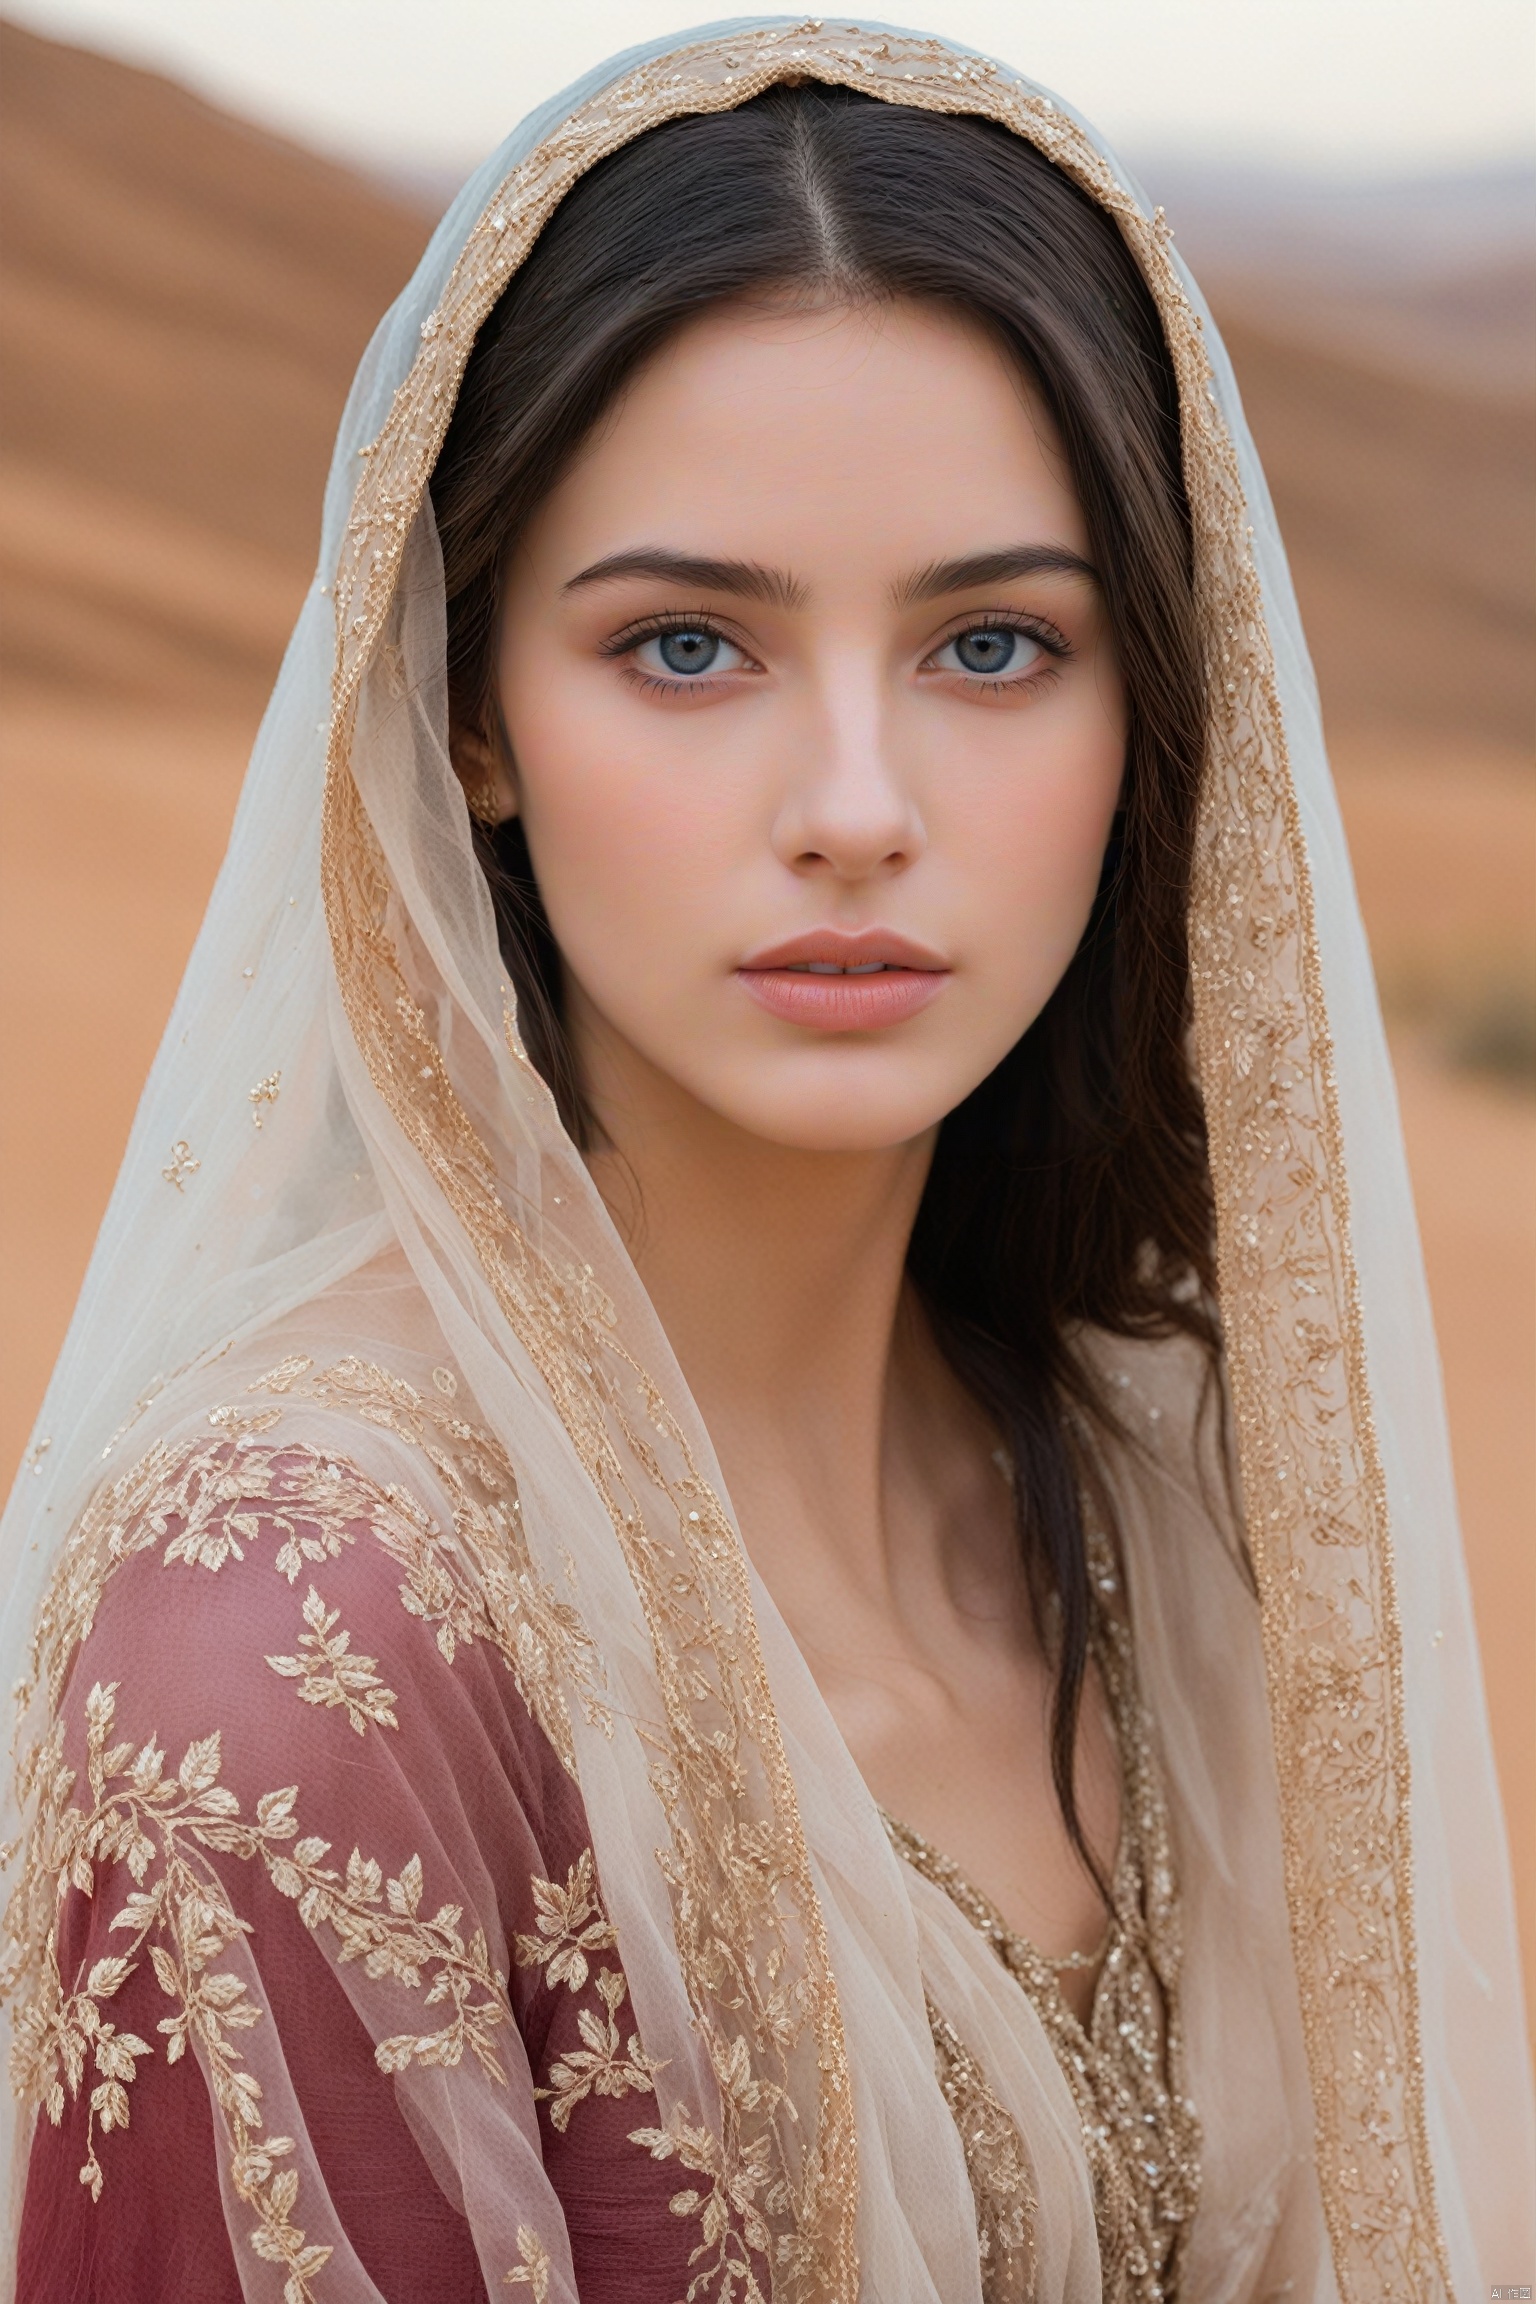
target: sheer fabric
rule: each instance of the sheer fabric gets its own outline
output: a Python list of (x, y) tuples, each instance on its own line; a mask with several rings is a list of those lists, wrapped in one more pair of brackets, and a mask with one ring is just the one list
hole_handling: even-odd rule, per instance
[[(40, 2121), (30, 2166), (18, 2285), (29, 2300), (231, 2299), (243, 2294), (240, 2258), (252, 2253), (300, 2295), (332, 2288), (444, 2304), (497, 2293), (508, 2266), (540, 2271), (541, 2255), (519, 2233), (563, 2234), (562, 2266), (583, 2297), (667, 2304), (688, 2286), (691, 2232), (670, 2207), (678, 2174), (629, 2137), (655, 2117), (652, 2071), (638, 2041), (575, 1787), (523, 1696), (479, 1600), (422, 1550), (422, 1521), (356, 1466), (297, 1441), (202, 1428), (169, 1445), (155, 1493), (162, 1529), (114, 1573), (82, 1663), (90, 1691), (66, 1706), (64, 1750), (85, 1816), (58, 1954), (63, 1975), (93, 1980), (61, 2018), (64, 2116)], [(464, 2201), (502, 2170), (517, 2219)], [(443, 2102), (444, 2079), (473, 2073), (462, 2107)], [(67, 2087), (74, 2057), (90, 2065), (95, 2086)], [(455, 2166), (471, 2122), (475, 2150)]]
[[(1096, 2299), (1103, 2286), (1081, 2122), (1031, 2004), (949, 1897), (901, 1863), (799, 1654), (745, 1556), (708, 1440), (631, 1264), (520, 1045), (447, 739), (442, 572), (425, 489), (475, 332), (570, 183), (646, 127), (808, 74), (928, 109), (983, 112), (1037, 144), (1113, 214), (1157, 298), (1178, 376), (1213, 705), (1192, 923), (1199, 1075), (1211, 1131), (1234, 1465), (1189, 1351), (1086, 1343), (1122, 1406), (1127, 1438), (1106, 1460), (1183, 1909), (1182, 2029), (1205, 2142), (1183, 2297), (1464, 2298), (1530, 2262), (1530, 2119), (1509, 1893), (1417, 1248), (1379, 1025), (1294, 604), (1225, 357), (1166, 231), (1088, 128), (1031, 82), (946, 43), (844, 23), (762, 22), (701, 31), (616, 60), (530, 119), (465, 189), (364, 359), (337, 442), (318, 572), (262, 729), (235, 832), (5, 1529), (5, 1643), (22, 1688), (8, 1997), (16, 2040), (15, 2185), (79, 2186), (123, 2248), (143, 2246), (113, 2188), (163, 2151), (216, 2169), (230, 2262), (246, 2298), (371, 2298), (398, 2288), (391, 2250), (421, 2244), (493, 2294), (596, 2295), (586, 2149), (668, 2295), (982, 2303), (977, 2197), (952, 2099), (962, 2067), (1024, 2153), (1034, 2295)], [(564, 1972), (521, 1954), (565, 1913), (575, 1931)], [(331, 2075), (305, 2060), (315, 2022), (340, 2043)]]

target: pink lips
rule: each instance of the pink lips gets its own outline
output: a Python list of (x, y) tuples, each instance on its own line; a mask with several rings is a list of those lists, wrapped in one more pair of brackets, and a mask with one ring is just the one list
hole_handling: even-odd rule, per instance
[(940, 993), (950, 970), (935, 953), (887, 930), (873, 928), (855, 932), (823, 928), (755, 952), (736, 972), (743, 987), (767, 1012), (789, 1023), (824, 1032), (869, 1031), (892, 1025), (915, 1015)]

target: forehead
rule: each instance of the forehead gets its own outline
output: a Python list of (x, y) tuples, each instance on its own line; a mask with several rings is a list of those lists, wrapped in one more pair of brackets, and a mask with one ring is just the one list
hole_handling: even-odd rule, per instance
[(965, 315), (936, 304), (904, 302), (817, 308), (738, 304), (719, 306), (677, 332), (638, 372), (548, 501), (529, 544), (555, 539), (589, 557), (646, 540), (769, 554), (790, 565), (811, 549), (942, 558), (986, 543), (1051, 541), (1085, 551), (1084, 523), (1054, 428), (1038, 397), (997, 336)]

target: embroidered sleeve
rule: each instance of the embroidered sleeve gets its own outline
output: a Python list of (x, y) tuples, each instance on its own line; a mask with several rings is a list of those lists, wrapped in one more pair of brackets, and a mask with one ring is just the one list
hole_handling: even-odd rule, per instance
[[(151, 1538), (104, 1579), (95, 1626), (78, 1655), (50, 1746), (35, 1764), (44, 1789), (30, 1857), (56, 1907), (18, 2022), (13, 2081), (38, 2114), (21, 2239), (21, 2288), (29, 2297), (164, 2295), (167, 2263), (187, 2264), (177, 2291), (217, 2300), (246, 2293), (242, 2253), (270, 2266), (286, 2304), (319, 2304), (348, 2258), (387, 2264), (412, 2295), (462, 2300), (485, 2294), (473, 2246), (402, 2119), (392, 2076), (409, 2065), (474, 2065), (504, 2091), (517, 2070), (497, 2043), (513, 2026), (498, 1942), (466, 1913), (461, 1869), (427, 1807), (443, 1707), (427, 1657), (448, 1667), (399, 1603), (399, 1575), (373, 1536), (356, 1476), (319, 1472), (338, 1501), (312, 1495), (317, 1469), (292, 1453), (281, 1459), (190, 1467), (145, 1502), (132, 1534)], [(398, 2000), (399, 2027), (379, 2038), (346, 1989), (350, 1964)], [(492, 1757), (496, 1716), (471, 1704), (457, 1729), (475, 1765)], [(411, 1680), (413, 1713), (393, 1683)], [(227, 2220), (220, 2187), (239, 2205)]]
[[(568, 1759), (543, 1724), (559, 1728), (558, 1691), (531, 1634), (497, 1624), (494, 1606), (404, 1491), (374, 1486), (344, 1458), (267, 1444), (247, 1433), (210, 1442), (197, 1462), (170, 1452), (133, 1489), (109, 1571), (97, 1579), (52, 1736), (30, 1765), (40, 1808), (9, 1917), (17, 2041), (12, 2082), (36, 2121), (20, 2241), (20, 2292), (41, 2304), (184, 2294), (215, 2304), (255, 2295), (318, 2304), (368, 2278), (381, 2293), (458, 2304), (493, 2293), (682, 2304), (698, 2240), (669, 2205), (677, 2186), (628, 2132), (655, 2113), (652, 2064), (640, 2041)], [(469, 2125), (489, 2116), (509, 2211), (498, 2257), (431, 2173), (400, 2091), (443, 2086), (476, 2092)]]
[[(546, 2160), (572, 2210), (574, 2252), (595, 2264), (627, 2253), (623, 2227), (637, 2197), (645, 2206), (629, 2227), (630, 2248), (647, 2228), (656, 2234), (647, 2270), (656, 2275), (665, 2261), (676, 2262), (675, 2277), (656, 2291), (695, 2304), (766, 2304), (771, 2291), (768, 2228), (759, 2208), (761, 2174), (750, 2160), (732, 2182), (715, 2137), (676, 2113), (663, 2126), (654, 2100), (657, 2063), (645, 2053), (628, 2006), (628, 1985), (617, 1959), (617, 1936), (601, 1904), (591, 1850), (583, 1849), (562, 1880), (535, 1878), (530, 1883), (536, 1925), (516, 1937), (515, 1960), (535, 1988), (527, 2029), (541, 2038), (536, 2095), (546, 2127)], [(720, 2074), (722, 2093), (751, 2083), (744, 2070)], [(583, 2181), (583, 2171), (596, 2165), (606, 2171), (600, 2186)]]

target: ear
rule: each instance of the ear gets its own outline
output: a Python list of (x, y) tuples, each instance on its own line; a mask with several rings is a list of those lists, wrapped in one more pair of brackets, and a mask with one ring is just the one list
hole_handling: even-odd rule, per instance
[(450, 726), (450, 753), (452, 764), (464, 790), (469, 813), (479, 822), (493, 828), (518, 814), (519, 802), (515, 765), (498, 722), (494, 740), (478, 729), (457, 725)]

